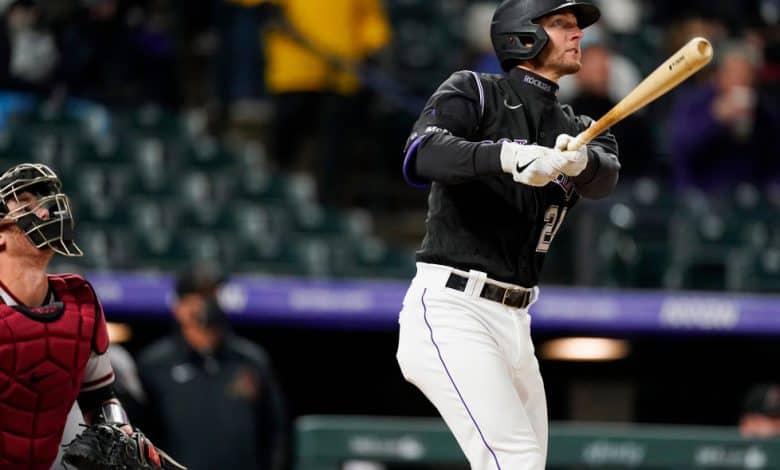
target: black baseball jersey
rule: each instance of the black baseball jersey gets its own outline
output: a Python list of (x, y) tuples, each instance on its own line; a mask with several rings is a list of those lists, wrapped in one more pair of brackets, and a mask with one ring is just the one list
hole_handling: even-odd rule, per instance
[(500, 160), (501, 145), (506, 141), (553, 147), (557, 136), (564, 133), (574, 136), (588, 127), (593, 120), (585, 116), (576, 116), (571, 108), (557, 102), (557, 84), (518, 67), (503, 75), (489, 75), (466, 71), (457, 72), (444, 82), (430, 98), (414, 126), (405, 148), (404, 175), (409, 183), (416, 186), (430, 186), (425, 237), (417, 254), (417, 261), (446, 265), (465, 270), (473, 269), (486, 272), (493, 279), (529, 287), (537, 284), (546, 254), (567, 213), (581, 198), (600, 198), (609, 194), (616, 184), (619, 170), (616, 141), (608, 131), (588, 144), (588, 163), (586, 169), (574, 179), (563, 176), (543, 187), (534, 187), (514, 182), (512, 175), (502, 172)]

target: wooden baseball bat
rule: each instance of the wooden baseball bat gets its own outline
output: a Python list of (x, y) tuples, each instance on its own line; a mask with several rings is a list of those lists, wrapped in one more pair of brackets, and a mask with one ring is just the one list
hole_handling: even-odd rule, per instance
[(711, 61), (713, 54), (713, 49), (708, 39), (697, 37), (692, 39), (649, 75), (626, 96), (601, 118), (593, 123), (589, 128), (579, 134), (568, 145), (568, 150), (575, 150), (586, 144), (615, 124), (661, 96), (695, 73)]

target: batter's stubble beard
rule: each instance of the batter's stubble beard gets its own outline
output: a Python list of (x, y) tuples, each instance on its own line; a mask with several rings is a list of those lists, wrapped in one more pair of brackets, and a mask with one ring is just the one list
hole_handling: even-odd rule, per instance
[(561, 66), (561, 70), (562, 74), (566, 75), (575, 74), (580, 71), (582, 65), (580, 61), (569, 62), (563, 61), (563, 64)]
[(548, 67), (556, 69), (560, 76), (575, 74), (580, 70), (582, 66), (579, 61), (571, 61), (561, 60), (557, 62), (552, 64), (548, 63)]
[(575, 74), (580, 71), (582, 65), (580, 60), (567, 60), (565, 51), (560, 57), (553, 57), (548, 49), (545, 50), (531, 61), (533, 65), (537, 70), (542, 68), (555, 69), (561, 76)]

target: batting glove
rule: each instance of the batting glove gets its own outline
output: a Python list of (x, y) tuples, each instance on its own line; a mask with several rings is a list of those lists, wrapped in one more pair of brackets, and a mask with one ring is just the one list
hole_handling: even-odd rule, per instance
[(562, 153), (546, 147), (535, 145), (523, 145), (512, 142), (506, 142), (502, 144), (500, 158), (503, 171), (512, 175), (515, 182), (533, 186), (545, 186), (559, 175), (561, 171), (553, 166), (552, 154)]
[(571, 151), (567, 150), (568, 146), (576, 138), (569, 135), (562, 134), (557, 137), (555, 145), (555, 149), (552, 154), (552, 159), (551, 163), (559, 172), (571, 177), (578, 176), (586, 167), (588, 162), (587, 145), (580, 146), (579, 149)]

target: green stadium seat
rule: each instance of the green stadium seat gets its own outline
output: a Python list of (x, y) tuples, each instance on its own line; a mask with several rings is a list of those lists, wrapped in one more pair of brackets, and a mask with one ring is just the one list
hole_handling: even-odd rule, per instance
[(780, 247), (775, 247), (763, 250), (743, 249), (733, 256), (729, 271), (730, 289), (744, 292), (773, 293), (780, 292)]
[(699, 251), (683, 260), (676, 262), (670, 269), (670, 273), (667, 277), (667, 283), (669, 287), (686, 290), (704, 290), (725, 291), (728, 285), (728, 255), (718, 251)]
[(128, 269), (135, 266), (136, 249), (133, 235), (120, 228), (107, 226), (103, 224), (81, 223), (77, 229), (77, 241), (86, 255), (77, 261), (84, 267), (95, 270)]
[(286, 192), (287, 179), (283, 176), (279, 174), (269, 172), (264, 169), (256, 168), (252, 169), (248, 169), (240, 175), (238, 182), (238, 197), (265, 202), (284, 202), (286, 199)]
[(222, 217), (220, 223), (224, 228), (233, 231), (238, 239), (249, 242), (268, 236), (280, 236), (290, 231), (290, 213), (284, 205), (263, 204), (245, 200), (239, 200), (227, 204), (222, 212)]
[(170, 269), (174, 270), (179, 269), (188, 262), (187, 253), (173, 231), (160, 228), (159, 229), (135, 234), (135, 247), (138, 258), (138, 266), (157, 266), (161, 269)]
[(171, 194), (173, 184), (181, 174), (178, 165), (169, 158), (164, 140), (153, 137), (144, 137), (134, 142), (132, 146), (132, 159), (134, 167), (134, 175), (136, 179), (136, 190), (151, 194)]
[(285, 234), (262, 233), (250, 240), (246, 239), (233, 239), (232, 243), (236, 246), (241, 255), (236, 261), (236, 270), (246, 272), (289, 275), (302, 274), (304, 270), (296, 255), (295, 244), (291, 237)]
[(372, 236), (366, 236), (358, 238), (343, 240), (340, 246), (342, 250), (335, 250), (342, 264), (338, 266), (339, 272), (342, 276), (358, 278), (369, 278), (380, 277), (403, 278), (412, 276), (415, 271), (414, 253), (412, 249), (402, 249), (391, 246), (382, 240)]
[(177, 116), (166, 111), (157, 105), (149, 104), (118, 116), (120, 122), (128, 130), (146, 135), (171, 136), (181, 133), (184, 129), (180, 120)]
[(628, 203), (618, 202), (608, 206), (604, 212), (598, 214), (593, 224), (599, 228), (596, 237), (598, 274), (599, 280), (611, 286), (658, 287), (663, 285), (666, 267), (672, 254), (669, 229), (670, 223), (668, 212), (656, 206), (643, 206), (636, 202), (631, 203), (630, 198)]
[(68, 150), (74, 154), (74, 159), (80, 163), (96, 163), (100, 164), (109, 163), (124, 163), (129, 161), (129, 156), (125, 150), (127, 143), (114, 134), (105, 134), (97, 137), (80, 137), (72, 139), (70, 148)]
[(343, 233), (346, 229), (344, 218), (340, 211), (325, 207), (316, 203), (304, 203), (290, 206), (290, 211), (293, 215), (294, 221), (294, 230), (302, 233), (322, 235), (337, 235)]

